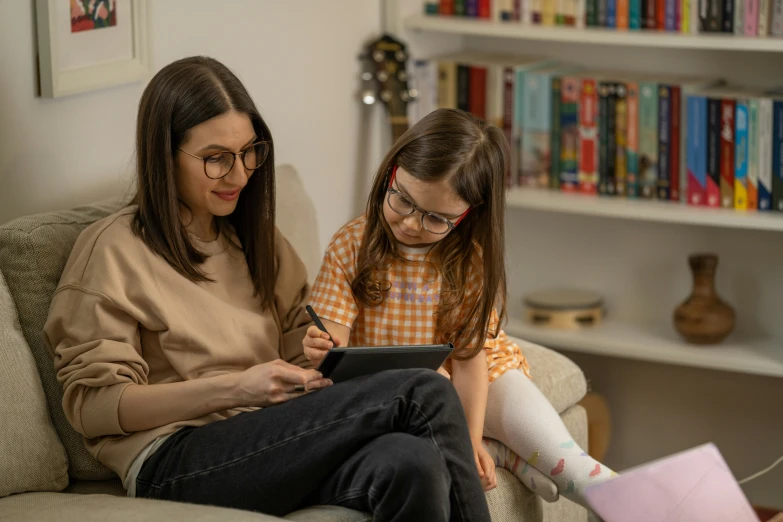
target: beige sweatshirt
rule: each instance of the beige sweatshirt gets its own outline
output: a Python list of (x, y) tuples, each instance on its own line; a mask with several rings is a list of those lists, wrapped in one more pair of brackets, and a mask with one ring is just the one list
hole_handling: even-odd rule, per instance
[(88, 451), (123, 479), (134, 459), (148, 443), (183, 426), (199, 426), (227, 418), (252, 408), (232, 409), (146, 431), (126, 434), (119, 425), (118, 408), (120, 398), (126, 386), (176, 382), (242, 371), (252, 366), (280, 358), (303, 367), (309, 367), (301, 343), (310, 320), (304, 308), (308, 294), (306, 268), (289, 243), (278, 231), (276, 237), (277, 272), (274, 310), (262, 311), (259, 300), (253, 297), (253, 288), (243, 253), (229, 244), (225, 235), (210, 243), (194, 241), (199, 248), (211, 255), (200, 269), (216, 282), (194, 283), (178, 274), (165, 260), (152, 252), (130, 229), (132, 209), (127, 209), (94, 223), (81, 233), (72, 251), (52, 301), (43, 334), (53, 354), (57, 376), (64, 389), (63, 407), (70, 424), (83, 435)]

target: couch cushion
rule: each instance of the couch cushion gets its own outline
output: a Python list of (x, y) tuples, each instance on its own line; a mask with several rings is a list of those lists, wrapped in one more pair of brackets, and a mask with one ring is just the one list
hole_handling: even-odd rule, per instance
[(317, 219), (314, 205), (307, 193), (295, 169), (290, 165), (278, 165), (276, 169), (276, 223), (279, 229), (292, 245), (306, 266), (310, 283), (313, 283), (322, 262), (323, 254), (320, 246)]
[(5, 276), (12, 297), (16, 304), (22, 329), (36, 363), (46, 396), (52, 421), (68, 454), (70, 475), (82, 479), (106, 479), (115, 475), (96, 461), (87, 451), (79, 434), (72, 428), (66, 419), (61, 405), (62, 389), (56, 379), (52, 357), (44, 343), (43, 330), (51, 299), (73, 245), (80, 232), (93, 222), (114, 212), (121, 206), (118, 200), (82, 207), (71, 210), (47, 213), (16, 219), (0, 227), (0, 270)]
[(0, 497), (27, 491), (60, 491), (68, 484), (68, 460), (64, 449), (50, 420), (46, 399), (33, 357), (21, 331), (15, 306), (3, 277), (0, 272), (0, 398), (0, 482)]
[(32, 522), (48, 520), (55, 520), (59, 522), (140, 522), (155, 521), (178, 522), (270, 522), (284, 520), (279, 518), (252, 512), (209, 506), (105, 495), (83, 495), (60, 493), (30, 493), (0, 499), (0, 519), (4, 522)]
[(515, 342), (519, 345), (530, 365), (533, 381), (553, 406), (558, 413), (562, 413), (582, 399), (587, 391), (587, 384), (583, 373), (579, 367), (568, 358), (548, 348), (509, 336)]

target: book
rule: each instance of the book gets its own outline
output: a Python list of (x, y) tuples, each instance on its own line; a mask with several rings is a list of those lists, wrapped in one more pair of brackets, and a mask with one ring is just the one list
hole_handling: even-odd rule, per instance
[(745, 0), (744, 9), (744, 36), (757, 36), (759, 20), (759, 0)]
[(581, 95), (579, 105), (579, 156), (578, 192), (588, 194), (596, 194), (598, 184), (598, 120), (598, 88), (594, 79), (590, 78), (583, 78), (581, 84)]
[(487, 67), (475, 65), (469, 67), (468, 78), (469, 85), (468, 92), (468, 110), (475, 116), (482, 119), (486, 119), (487, 76)]
[(759, 150), (758, 158), (759, 162), (758, 167), (758, 204), (757, 209), (760, 211), (772, 211), (772, 173), (773, 151), (773, 108), (772, 99), (768, 98), (760, 98), (758, 106), (759, 108), (758, 142)]
[(736, 0), (722, 0), (723, 4), (723, 12), (722, 19), (723, 25), (722, 32), (727, 33), (733, 33), (734, 17), (735, 16), (734, 9), (734, 4)]
[(642, 0), (629, 0), (629, 29), (634, 30), (639, 30), (643, 27), (642, 22)]
[(783, 100), (772, 100), (773, 125), (772, 136), (772, 208), (776, 211), (783, 211), (783, 154), (781, 149), (783, 148)]
[(645, 82), (640, 84), (639, 121), (639, 169), (640, 197), (647, 199), (655, 198), (658, 184), (658, 127), (659, 112), (658, 101), (658, 85), (653, 82)]
[(614, 83), (610, 81), (600, 81), (598, 84), (598, 97), (599, 101), (598, 122), (598, 193), (602, 195), (610, 195), (614, 193), (614, 172), (609, 172), (608, 150), (610, 137), (610, 120), (613, 109), (610, 110), (610, 104), (614, 104)]
[(712, 207), (720, 207), (721, 203), (720, 182), (721, 184), (720, 167), (720, 161), (721, 139), (720, 135), (721, 123), (721, 99), (710, 97), (708, 100), (708, 121), (707, 134), (708, 138), (707, 145), (707, 184), (706, 188), (707, 206)]
[(681, 109), (681, 88), (677, 85), (669, 85), (671, 114), (670, 121), (670, 162), (669, 166), (670, 176), (670, 199), (674, 201), (680, 201), (681, 193), (685, 192), (683, 183), (684, 179), (681, 179), (681, 172), (684, 172), (684, 157), (681, 158), (681, 148), (684, 147), (684, 136), (681, 136), (681, 130), (686, 120), (684, 112)]
[(562, 99), (561, 78), (558, 76), (552, 78), (552, 96), (551, 115), (552, 121), (551, 125), (550, 146), (550, 167), (549, 186), (553, 189), (560, 189), (561, 139), (561, 113)]
[(687, 164), (687, 200), (690, 205), (699, 206), (706, 204), (707, 151), (707, 97), (699, 95), (687, 96), (687, 144), (686, 148)]
[(626, 132), (627, 130), (626, 151), (627, 155), (626, 176), (626, 196), (630, 198), (637, 198), (639, 195), (639, 163), (638, 159), (639, 107), (639, 92), (638, 83), (634, 81), (628, 81), (626, 85), (627, 115)]
[(748, 100), (744, 99), (737, 99), (735, 109), (735, 117), (734, 121), (735, 125), (734, 184), (734, 208), (738, 210), (747, 210), (748, 206), (748, 185), (747, 181), (748, 167), (748, 129), (749, 123), (748, 104)]
[(754, 212), (758, 207), (758, 175), (759, 153), (758, 138), (759, 114), (759, 100), (756, 98), (749, 98), (748, 103), (749, 113), (747, 163), (747, 209)]
[(627, 164), (627, 92), (625, 84), (619, 82), (614, 84), (615, 140), (615, 193), (619, 196), (625, 196), (626, 192)]
[(736, 102), (734, 98), (730, 98), (724, 97), (721, 101), (720, 156), (720, 179), (721, 207), (726, 208), (734, 208), (734, 176), (735, 172), (734, 155), (734, 144), (735, 140), (734, 131), (734, 126), (735, 108)]
[(657, 197), (661, 200), (669, 200), (671, 187), (670, 166), (671, 161), (670, 152), (671, 98), (670, 87), (667, 85), (659, 85), (658, 104), (658, 165), (657, 188)]
[(457, 109), (469, 112), (470, 88), (470, 65), (460, 63), (457, 66)]
[(575, 192), (578, 188), (578, 153), (579, 139), (578, 116), (578, 106), (580, 91), (580, 79), (576, 76), (564, 76), (561, 81), (560, 132), (561, 149), (560, 154), (561, 159), (560, 172), (560, 190), (567, 192)]
[(457, 64), (452, 60), (437, 60), (438, 78), (438, 102), (439, 108), (457, 108)]

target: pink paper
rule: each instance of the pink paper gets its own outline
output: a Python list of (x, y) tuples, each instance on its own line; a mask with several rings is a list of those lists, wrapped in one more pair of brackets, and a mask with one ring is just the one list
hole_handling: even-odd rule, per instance
[(614, 479), (586, 489), (585, 494), (590, 505), (605, 522), (695, 522), (699, 521), (720, 522), (759, 522), (757, 517), (715, 445), (709, 443), (627, 471)]

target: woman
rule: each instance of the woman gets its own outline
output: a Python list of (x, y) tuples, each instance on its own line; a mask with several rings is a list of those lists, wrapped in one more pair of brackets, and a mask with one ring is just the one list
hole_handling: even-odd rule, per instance
[(307, 364), (301, 341), (310, 323), (304, 310), (308, 294), (304, 264), (275, 227), (274, 158), (271, 134), (241, 82), (218, 61), (197, 57), (174, 62), (155, 75), (142, 96), (137, 123), (138, 189), (134, 205), (87, 228), (77, 240), (51, 305), (45, 332), (64, 391), (63, 405), (68, 418), (95, 457), (122, 476), (128, 495), (234, 507), (281, 515), (310, 504), (334, 504), (374, 513), (375, 520), (489, 521), (488, 507), (475, 468), (462, 406), (448, 381), (429, 371), (394, 371), (333, 386)]

